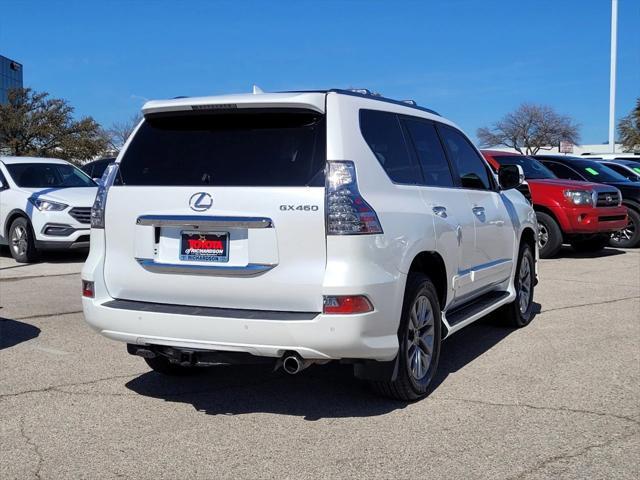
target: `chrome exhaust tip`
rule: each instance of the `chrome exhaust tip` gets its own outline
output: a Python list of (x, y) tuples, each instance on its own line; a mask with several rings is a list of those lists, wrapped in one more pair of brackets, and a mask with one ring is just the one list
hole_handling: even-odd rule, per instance
[(282, 368), (287, 374), (294, 375), (300, 372), (306, 368), (311, 365), (312, 361), (302, 359), (296, 352), (292, 354), (286, 354), (282, 359)]

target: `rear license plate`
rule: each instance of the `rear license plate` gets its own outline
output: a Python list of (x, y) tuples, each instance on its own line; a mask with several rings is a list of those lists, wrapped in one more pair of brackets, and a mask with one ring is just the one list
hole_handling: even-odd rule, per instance
[(227, 232), (210, 232), (182, 231), (181, 234), (180, 260), (191, 261), (228, 262), (229, 235)]

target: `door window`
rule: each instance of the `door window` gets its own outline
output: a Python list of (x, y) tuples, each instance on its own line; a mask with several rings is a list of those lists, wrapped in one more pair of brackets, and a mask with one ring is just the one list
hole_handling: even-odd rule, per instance
[(473, 147), (468, 139), (460, 132), (448, 126), (440, 125), (439, 129), (449, 157), (457, 169), (461, 184), (463, 188), (480, 189), (486, 190), (491, 189), (492, 185), (486, 165), (484, 161)]
[(544, 162), (545, 166), (547, 166), (554, 174), (560, 178), (565, 179), (569, 179), (573, 180), (584, 181), (584, 178), (570, 168), (562, 164), (557, 163), (553, 162)]
[(422, 169), (424, 184), (430, 186), (453, 187), (454, 183), (449, 163), (447, 159), (435, 128), (432, 122), (405, 118), (404, 122), (416, 152), (419, 163)]

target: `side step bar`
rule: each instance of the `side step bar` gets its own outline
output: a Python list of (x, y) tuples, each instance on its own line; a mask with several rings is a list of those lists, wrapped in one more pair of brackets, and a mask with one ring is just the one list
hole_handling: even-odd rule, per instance
[(468, 318), (481, 312), (491, 306), (505, 299), (509, 296), (509, 292), (503, 291), (492, 291), (477, 298), (467, 303), (461, 305), (448, 312), (447, 313), (446, 318), (450, 326), (453, 327), (468, 319)]

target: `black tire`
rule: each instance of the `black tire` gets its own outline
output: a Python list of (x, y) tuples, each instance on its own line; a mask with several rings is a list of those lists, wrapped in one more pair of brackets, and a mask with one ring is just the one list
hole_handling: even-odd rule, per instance
[(613, 233), (609, 241), (609, 245), (613, 247), (624, 248), (634, 248), (640, 246), (640, 213), (634, 209), (628, 208), (627, 210), (629, 222), (627, 226), (623, 230)]
[[(387, 381), (371, 381), (372, 388), (382, 396), (404, 401), (414, 401), (426, 396), (437, 369), (441, 346), (441, 312), (436, 290), (430, 278), (420, 273), (410, 273), (407, 280), (398, 334), (399, 344), (399, 350), (396, 358), (397, 366), (397, 374), (395, 379)], [(426, 320), (422, 328), (416, 328), (416, 323), (421, 320), (412, 321), (412, 314), (420, 311), (422, 305), (427, 305), (432, 320), (428, 320), (429, 315), (425, 316)], [(416, 359), (414, 372), (410, 364), (410, 358)], [(431, 340), (431, 355), (426, 354), (429, 340)], [(428, 357), (429, 361), (427, 368), (420, 360)], [(416, 331), (420, 334), (416, 341)], [(421, 315), (415, 315), (416, 320)]]
[(145, 358), (144, 360), (152, 370), (158, 373), (169, 376), (189, 376), (201, 372), (204, 368), (184, 366), (170, 362), (169, 359), (161, 355), (158, 355), (153, 358)]
[[(531, 247), (527, 244), (522, 244), (520, 247), (515, 279), (516, 299), (512, 302), (504, 306), (498, 311), (499, 315), (505, 324), (511, 327), (517, 328), (521, 328), (529, 324), (535, 315), (533, 302), (535, 283), (535, 264), (534, 255)], [(523, 277), (521, 274), (524, 262), (528, 262), (529, 279), (528, 288), (523, 288)], [(524, 295), (526, 295), (526, 307), (522, 308), (525, 302), (520, 302)]]
[(589, 237), (586, 239), (575, 239), (571, 242), (572, 248), (578, 252), (597, 252), (603, 249), (608, 243), (610, 239), (608, 235), (600, 235), (593, 237)]
[(14, 220), (9, 228), (8, 236), (9, 250), (12, 257), (19, 263), (32, 263), (37, 261), (39, 256), (35, 244), (35, 236), (29, 220), (23, 217), (19, 217)]
[(560, 251), (563, 240), (563, 234), (557, 222), (549, 215), (543, 212), (536, 212), (536, 214), (538, 225), (538, 245), (540, 258), (552, 258)]

